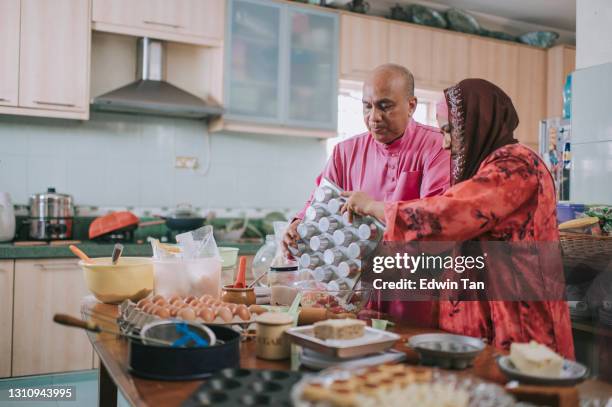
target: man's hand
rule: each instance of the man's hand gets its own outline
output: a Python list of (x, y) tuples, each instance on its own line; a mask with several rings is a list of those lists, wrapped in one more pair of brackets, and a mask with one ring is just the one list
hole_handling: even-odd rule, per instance
[(294, 219), (291, 223), (287, 229), (283, 238), (283, 247), (285, 254), (292, 258), (292, 256), (289, 251), (289, 247), (297, 247), (297, 242), (300, 237), (297, 232), (297, 228), (301, 221), (300, 219)]
[(346, 202), (341, 209), (341, 213), (349, 212), (349, 221), (353, 222), (353, 214), (364, 216), (372, 216), (382, 220), (384, 220), (384, 202), (374, 200), (374, 199), (364, 192), (353, 192), (348, 191), (342, 192), (341, 196), (348, 198)]

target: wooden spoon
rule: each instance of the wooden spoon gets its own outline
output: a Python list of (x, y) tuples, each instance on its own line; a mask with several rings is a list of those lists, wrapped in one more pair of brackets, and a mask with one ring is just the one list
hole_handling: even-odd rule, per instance
[(74, 254), (81, 259), (84, 263), (88, 264), (92, 264), (93, 260), (87, 256), (84, 252), (74, 245), (70, 245), (69, 248), (72, 252)]

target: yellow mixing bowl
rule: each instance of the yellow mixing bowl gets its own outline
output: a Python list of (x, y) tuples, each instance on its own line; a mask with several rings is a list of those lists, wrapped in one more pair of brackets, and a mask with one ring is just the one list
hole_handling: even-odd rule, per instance
[(87, 286), (97, 299), (104, 303), (116, 304), (128, 299), (135, 302), (149, 295), (154, 290), (154, 272), (152, 262), (150, 258), (133, 257), (121, 257), (116, 265), (112, 265), (110, 256), (106, 258), (98, 258), (92, 259), (92, 263), (85, 263), (81, 260), (79, 264), (83, 270)]

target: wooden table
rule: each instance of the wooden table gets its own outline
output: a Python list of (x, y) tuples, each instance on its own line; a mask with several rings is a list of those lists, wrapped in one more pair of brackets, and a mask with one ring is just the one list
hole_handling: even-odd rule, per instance
[[(152, 405), (179, 406), (202, 384), (201, 380), (176, 382), (141, 379), (129, 373), (127, 363), (128, 346), (125, 340), (114, 335), (104, 333), (98, 334), (88, 333), (89, 338), (100, 359), (99, 382), (99, 407), (116, 406), (118, 388), (131, 405), (142, 406)], [(462, 371), (462, 374), (472, 374), (486, 380), (502, 384), (506, 382), (505, 378), (499, 370), (494, 358), (499, 354), (494, 348), (488, 346), (476, 359), (473, 367)], [(240, 364), (242, 368), (290, 370), (290, 361), (267, 361), (255, 358), (255, 343), (252, 339), (242, 342), (240, 350)], [(418, 364), (418, 356), (404, 345), (412, 335), (433, 331), (432, 330), (403, 326), (398, 326), (395, 330), (403, 339), (396, 344), (395, 348), (406, 353), (408, 364)], [(612, 397), (612, 385), (598, 380), (590, 379), (578, 386), (581, 397)], [(117, 306), (102, 304), (91, 297), (84, 299), (82, 310), (86, 313), (93, 313), (115, 319), (118, 314)], [(117, 330), (116, 325), (93, 318), (98, 324)]]

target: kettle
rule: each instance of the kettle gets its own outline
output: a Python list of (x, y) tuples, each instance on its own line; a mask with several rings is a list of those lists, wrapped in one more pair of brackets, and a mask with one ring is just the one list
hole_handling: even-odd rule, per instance
[(16, 224), (14, 209), (11, 201), (10, 196), (7, 192), (0, 192), (0, 242), (6, 242), (14, 240)]

